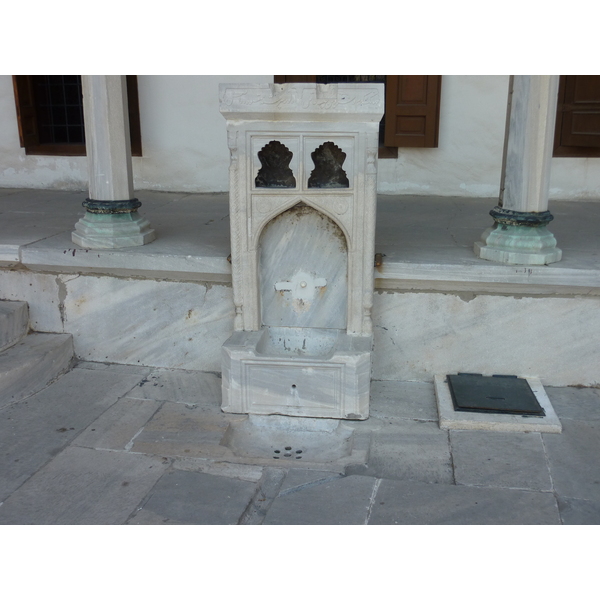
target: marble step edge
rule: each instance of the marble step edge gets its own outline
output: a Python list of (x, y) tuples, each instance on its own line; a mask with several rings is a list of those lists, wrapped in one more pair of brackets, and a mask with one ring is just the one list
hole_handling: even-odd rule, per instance
[[(395, 291), (420, 290), (462, 290), (497, 293), (574, 294), (600, 295), (600, 269), (561, 266), (526, 266), (494, 264), (486, 261), (457, 264), (404, 262), (385, 257), (383, 264), (374, 270), (375, 289)], [(130, 253), (103, 250), (86, 253), (81, 250), (73, 255), (62, 250), (50, 249), (24, 248), (19, 262), (29, 270), (41, 272), (91, 274), (113, 276), (137, 277), (178, 281), (207, 281), (226, 284), (231, 284), (231, 268), (224, 251), (222, 256), (186, 256), (174, 254), (157, 254), (149, 251)], [(1, 267), (10, 268), (10, 263), (0, 263)]]
[(28, 303), (21, 301), (0, 301), (0, 352), (9, 348), (19, 342), (27, 335), (29, 327), (29, 318)]
[(592, 269), (578, 269), (565, 267), (504, 265), (490, 263), (485, 261), (481, 263), (455, 264), (413, 263), (389, 261), (375, 269), (375, 288), (380, 290), (417, 291), (464, 291), (502, 293), (561, 294), (570, 295), (600, 295), (600, 270)]
[(68, 371), (74, 363), (73, 339), (71, 334), (31, 333), (20, 342), (0, 354), (0, 408), (12, 403), (23, 399), (41, 390), (58, 377)]

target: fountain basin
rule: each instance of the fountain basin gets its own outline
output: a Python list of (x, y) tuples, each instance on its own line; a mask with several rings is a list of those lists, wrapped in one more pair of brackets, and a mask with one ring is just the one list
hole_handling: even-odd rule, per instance
[(368, 418), (372, 336), (352, 336), (343, 331), (303, 328), (266, 327), (259, 331), (235, 332), (224, 344), (222, 350), (222, 381), (223, 401), (222, 408), (224, 412), (281, 415), (362, 420)]

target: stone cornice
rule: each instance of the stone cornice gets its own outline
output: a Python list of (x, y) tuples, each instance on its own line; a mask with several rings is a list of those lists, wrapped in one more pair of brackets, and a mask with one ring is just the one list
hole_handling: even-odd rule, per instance
[(228, 120), (272, 120), (301, 121), (314, 120), (366, 122), (380, 122), (384, 109), (384, 84), (342, 84), (332, 85), (305, 83), (293, 84), (223, 84), (219, 85), (220, 99), (220, 111)]

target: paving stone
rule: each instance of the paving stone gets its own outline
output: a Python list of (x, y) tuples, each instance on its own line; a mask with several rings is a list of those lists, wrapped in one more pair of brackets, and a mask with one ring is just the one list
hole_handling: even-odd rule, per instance
[(552, 491), (552, 484), (540, 433), (523, 433), (476, 431), (450, 431), (450, 438), (454, 468), (455, 482), (458, 484), (529, 489), (541, 491)]
[(165, 456), (180, 457), (210, 458), (215, 459), (231, 455), (231, 450), (219, 444), (229, 424), (229, 418), (220, 411), (216, 414), (204, 411), (199, 406), (169, 402), (165, 402), (162, 407), (144, 427), (143, 431), (135, 438), (131, 451)]
[(177, 470), (171, 470), (159, 480), (141, 509), (130, 519), (129, 524), (176, 524), (199, 525), (218, 525), (237, 524), (245, 509), (254, 495), (257, 487), (257, 483), (203, 473)]
[(27, 397), (43, 389), (52, 381), (69, 369), (74, 359), (73, 350), (73, 340), (71, 334), (31, 333), (18, 343), (0, 353), (0, 407)]
[(571, 419), (585, 421), (596, 420), (600, 420), (600, 389), (592, 388), (584, 388), (566, 387), (560, 388), (546, 387), (546, 391), (559, 418), (564, 419)]
[(80, 361), (75, 368), (93, 370), (105, 370), (125, 374), (137, 374), (141, 375), (140, 380), (149, 374), (153, 370), (152, 367), (133, 365), (110, 363), (105, 363), (86, 361)]
[(542, 434), (549, 462), (551, 474), (557, 494), (564, 497), (592, 500), (600, 500), (600, 462), (598, 458), (600, 454), (600, 421), (594, 421), (584, 422), (566, 419), (563, 425), (563, 432), (559, 435)]
[(161, 459), (122, 452), (105, 451), (73, 447), (65, 450), (36, 474), (0, 506), (0, 524), (81, 524), (123, 524), (147, 494), (168, 467)]
[(129, 450), (133, 443), (134, 438), (148, 421), (159, 409), (162, 403), (151, 400), (139, 400), (128, 398), (122, 398), (96, 420), (79, 436), (74, 440), (73, 445), (100, 449)]
[(600, 501), (593, 501), (558, 497), (558, 504), (562, 522), (566, 525), (600, 525)]
[(437, 421), (438, 415), (433, 384), (423, 382), (379, 381), (373, 380), (371, 384), (370, 416), (383, 419), (415, 419)]
[(404, 481), (382, 480), (374, 500), (369, 520), (370, 525), (390, 525), (394, 524), (409, 525), (455, 525), (477, 524), (481, 525), (536, 524), (560, 524), (559, 515), (555, 498), (552, 493), (497, 488), (493, 489), (467, 486), (438, 484), (426, 484)]
[(258, 484), (257, 492), (238, 521), (240, 525), (258, 525), (263, 524), (265, 517), (277, 495), (286, 476), (286, 469), (266, 467)]
[(139, 377), (135, 375), (123, 375), (98, 371), (72, 370), (47, 388), (28, 398), (0, 410), (0, 501), (4, 499), (41, 467), (64, 448), (107, 409), (137, 383)]
[(133, 398), (161, 400), (191, 404), (204, 404), (213, 405), (220, 408), (221, 400), (221, 378), (214, 373), (190, 371), (171, 369), (159, 369), (153, 371), (128, 395)]
[(198, 472), (250, 481), (259, 481), (263, 473), (263, 467), (251, 465), (238, 464), (208, 459), (186, 458), (174, 458), (172, 465), (174, 469)]
[(322, 471), (302, 469), (290, 469), (283, 482), (279, 491), (279, 495), (284, 495), (295, 491), (307, 486), (334, 480), (343, 477), (339, 473), (335, 473), (330, 471)]
[(354, 475), (330, 481), (317, 485), (303, 488), (295, 492), (278, 496), (273, 502), (264, 521), (264, 525), (357, 525), (366, 523), (376, 478)]
[(367, 466), (349, 466), (345, 474), (362, 474), (380, 478), (401, 479), (434, 483), (453, 483), (452, 465), (447, 431), (441, 431), (436, 423), (405, 420), (407, 421), (395, 421), (392, 425), (386, 424), (379, 430), (373, 432), (370, 451)]

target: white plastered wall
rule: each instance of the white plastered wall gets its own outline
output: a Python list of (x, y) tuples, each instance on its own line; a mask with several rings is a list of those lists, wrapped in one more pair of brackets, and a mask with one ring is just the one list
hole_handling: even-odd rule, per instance
[[(133, 157), (134, 184), (136, 189), (196, 192), (220, 192), (228, 190), (229, 180), (228, 169), (229, 161), (224, 120), (218, 110), (218, 83), (269, 83), (273, 76), (166, 76), (138, 75), (143, 157)], [(398, 159), (379, 160), (378, 191), (384, 194), (434, 195), (497, 198), (499, 189), (508, 84), (508, 76), (460, 76), (444, 75), (442, 85), (439, 147), (435, 149), (400, 149)], [(1, 75), (0, 80), (0, 187), (47, 188), (74, 190), (87, 190), (87, 159), (82, 157), (27, 156), (19, 143), (11, 75)], [(600, 158), (553, 158), (549, 198), (564, 199), (600, 200)]]

